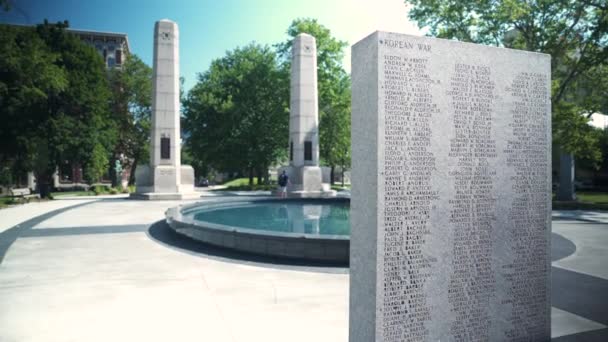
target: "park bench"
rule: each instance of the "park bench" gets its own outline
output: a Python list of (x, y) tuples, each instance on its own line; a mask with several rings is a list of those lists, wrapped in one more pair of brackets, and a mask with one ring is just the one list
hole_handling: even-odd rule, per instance
[(13, 197), (17, 197), (26, 199), (39, 197), (39, 194), (32, 194), (29, 188), (14, 188), (9, 190), (10, 195)]

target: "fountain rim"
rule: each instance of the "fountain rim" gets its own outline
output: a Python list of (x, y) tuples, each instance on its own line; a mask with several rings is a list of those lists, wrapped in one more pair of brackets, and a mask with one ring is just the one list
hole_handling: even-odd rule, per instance
[(165, 213), (167, 225), (176, 233), (205, 244), (251, 254), (262, 255), (268, 257), (284, 259), (295, 259), (318, 262), (343, 263), (348, 264), (350, 255), (350, 235), (320, 235), (301, 233), (280, 232), (229, 226), (195, 220), (191, 217), (186, 217), (183, 213), (196, 209), (204, 208), (210, 210), (264, 203), (315, 203), (319, 204), (342, 203), (350, 203), (350, 198), (340, 197), (338, 198), (297, 198), (289, 199), (267, 198), (233, 199), (214, 200), (182, 205), (168, 209)]
[(314, 204), (350, 203), (350, 199), (345, 197), (337, 197), (333, 198), (289, 198), (285, 199), (273, 198), (259, 198), (239, 199), (223, 200), (199, 202), (181, 205), (168, 209), (165, 213), (167, 223), (175, 229), (173, 225), (178, 224), (187, 225), (210, 229), (214, 229), (226, 232), (233, 232), (241, 234), (269, 236), (282, 238), (322, 240), (350, 240), (350, 235), (334, 235), (330, 234), (324, 235), (302, 233), (282, 232), (225, 225), (198, 220), (185, 216), (190, 211), (201, 209), (208, 211), (248, 206), (263, 203), (291, 203)]

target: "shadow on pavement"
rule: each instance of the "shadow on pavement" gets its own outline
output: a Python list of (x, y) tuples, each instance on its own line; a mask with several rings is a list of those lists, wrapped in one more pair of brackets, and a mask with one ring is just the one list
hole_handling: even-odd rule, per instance
[(608, 329), (598, 329), (600, 330), (595, 330), (581, 333), (554, 338), (550, 341), (557, 342), (606, 342), (608, 339)]
[(97, 201), (92, 201), (90, 202), (82, 203), (58, 209), (46, 213), (32, 218), (14, 226), (5, 231), (0, 234), (0, 264), (1, 264), (10, 246), (21, 236), (33, 227), (42, 222), (52, 217), (72, 209), (73, 209), (94, 203)]
[(208, 257), (225, 262), (256, 265), (266, 267), (328, 273), (348, 273), (348, 265), (336, 263), (313, 262), (306, 260), (278, 258), (236, 251), (224, 248), (214, 246), (197, 241), (181, 235), (172, 230), (164, 220), (155, 223), (149, 228), (148, 233), (150, 237), (158, 242), (171, 248), (177, 249), (195, 255)]
[[(551, 299), (552, 306), (557, 308), (608, 326), (608, 280), (556, 267), (552, 267), (552, 272), (551, 276), (552, 280)], [(605, 340), (608, 341), (608, 334)]]
[(576, 250), (576, 245), (571, 241), (560, 235), (556, 233), (551, 233), (551, 261), (554, 262), (567, 257), (573, 254)]

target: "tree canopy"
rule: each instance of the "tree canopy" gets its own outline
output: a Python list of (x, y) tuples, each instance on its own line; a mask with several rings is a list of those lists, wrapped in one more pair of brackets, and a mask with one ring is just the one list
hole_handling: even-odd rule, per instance
[(27, 28), (1, 25), (0, 30), (0, 62), (0, 115), (2, 122), (0, 126), (0, 141), (6, 142), (0, 145), (0, 164), (5, 174), (4, 184), (10, 184), (16, 175), (27, 170), (31, 170), (34, 166), (32, 157), (38, 146), (34, 140), (36, 136), (34, 131), (38, 126), (39, 121), (43, 120), (46, 114), (42, 111), (52, 95), (63, 92), (68, 86), (67, 72), (58, 65), (60, 55), (50, 49), (33, 28)]
[(350, 165), (350, 78), (341, 65), (347, 43), (334, 38), (329, 30), (314, 19), (295, 19), (286, 31), (289, 37), (285, 42), (275, 45), (276, 51), (267, 46), (253, 44), (227, 52), (225, 57), (213, 61), (209, 70), (199, 75), (198, 83), (192, 88), (183, 102), (184, 124), (187, 136), (185, 149), (189, 158), (199, 166), (205, 165), (220, 171), (237, 172), (248, 171), (251, 182), (254, 172), (260, 174), (278, 161), (285, 161), (287, 152), (289, 109), (289, 84), (292, 41), (299, 33), (307, 33), (316, 37), (318, 71), (320, 155), (322, 162), (332, 167)]
[(110, 93), (103, 60), (96, 50), (80, 41), (77, 37), (66, 31), (67, 23), (50, 24), (46, 22), (35, 27), (0, 26), (0, 37), (1, 43), (0, 61), (3, 65), (0, 72), (0, 111), (4, 123), (0, 129), (0, 139), (15, 143), (2, 145), (0, 149), (0, 163), (22, 171), (34, 169), (42, 195), (47, 195), (52, 176), (58, 164), (68, 161), (80, 164), (85, 170), (85, 178), (95, 182), (106, 171), (107, 157), (114, 143), (115, 137), (114, 121), (110, 118), (109, 101)]
[(418, 0), (406, 0), (405, 3), (411, 5), (409, 16), (422, 28), (427, 28), (430, 35), (442, 38), (548, 53), (552, 58), (552, 85), (553, 131), (554, 141), (565, 151), (597, 162), (601, 156), (597, 138), (588, 132), (587, 118), (595, 111), (607, 114), (606, 97), (607, 82), (606, 71), (608, 56), (608, 4), (603, 0), (578, 1), (574, 0), (537, 0), (533, 1), (515, 0), (502, 1), (480, 0), (436, 0), (432, 1)]
[[(147, 162), (149, 158), (149, 144), (151, 120), (152, 74), (152, 69), (147, 65), (135, 54), (131, 54), (126, 59), (121, 68), (110, 70), (109, 77), (112, 93), (112, 98), (111, 102), (113, 118), (117, 124), (117, 140), (112, 151), (110, 166), (114, 164), (119, 159), (124, 167), (132, 166), (131, 175), (134, 176), (135, 169), (138, 164)], [(117, 183), (117, 176), (114, 169), (110, 167), (110, 172), (113, 185)], [(131, 184), (134, 178), (130, 180)]]
[(251, 183), (255, 172), (263, 172), (278, 159), (285, 156), (286, 151), (288, 120), (287, 108), (288, 104), (288, 80), (280, 68), (276, 54), (270, 47), (253, 44), (227, 52), (226, 56), (213, 61), (209, 70), (199, 75), (198, 83), (190, 90), (183, 104), (184, 127), (188, 133), (186, 141), (187, 148), (194, 158), (220, 171), (237, 172), (243, 170), (248, 171)]

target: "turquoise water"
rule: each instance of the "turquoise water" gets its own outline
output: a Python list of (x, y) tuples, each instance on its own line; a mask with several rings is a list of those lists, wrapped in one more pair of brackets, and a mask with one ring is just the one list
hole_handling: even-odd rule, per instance
[(223, 208), (210, 210), (206, 209), (190, 212), (186, 215), (192, 216), (195, 220), (236, 227), (259, 230), (294, 233), (301, 233), (317, 235), (341, 235), (348, 236), (350, 232), (349, 203), (310, 204), (306, 203), (291, 203), (271, 202), (269, 203), (261, 203), (247, 204), (243, 206)]

